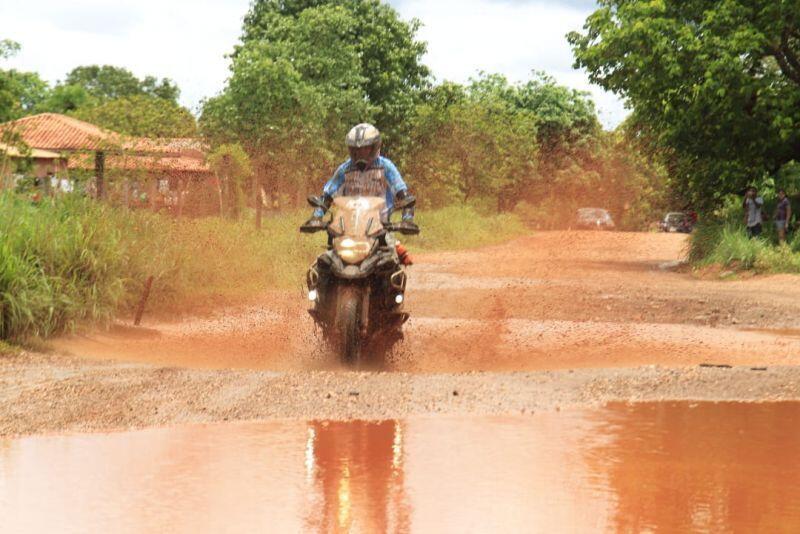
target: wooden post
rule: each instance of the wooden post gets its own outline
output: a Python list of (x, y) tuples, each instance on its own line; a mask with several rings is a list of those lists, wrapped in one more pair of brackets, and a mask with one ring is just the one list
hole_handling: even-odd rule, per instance
[(262, 201), (260, 193), (260, 182), (258, 178), (258, 173), (253, 173), (253, 197), (255, 204), (255, 226), (257, 230), (261, 230), (262, 226)]
[(101, 151), (97, 151), (95, 154), (95, 165), (96, 187), (96, 196), (98, 200), (104, 198), (105, 194), (104, 169), (105, 169), (105, 154)]
[(142, 318), (146, 303), (149, 297), (152, 286), (154, 280), (154, 276), (149, 276), (145, 282), (142, 297), (137, 308), (134, 321), (134, 326), (139, 326)]
[(149, 202), (150, 208), (152, 212), (157, 212), (157, 200), (156, 196), (159, 194), (158, 189), (158, 178), (152, 174), (148, 174), (148, 192)]

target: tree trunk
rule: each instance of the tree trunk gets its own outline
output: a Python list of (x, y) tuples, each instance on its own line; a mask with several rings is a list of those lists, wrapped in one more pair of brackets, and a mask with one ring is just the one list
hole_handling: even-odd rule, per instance
[(223, 198), (222, 179), (217, 175), (217, 187), (216, 187), (218, 195), (219, 203), (219, 217), (222, 218), (224, 217), (224, 203)]
[(258, 177), (258, 173), (253, 173), (253, 197), (255, 205), (255, 226), (257, 230), (261, 230), (262, 226), (262, 200), (260, 196), (260, 181)]

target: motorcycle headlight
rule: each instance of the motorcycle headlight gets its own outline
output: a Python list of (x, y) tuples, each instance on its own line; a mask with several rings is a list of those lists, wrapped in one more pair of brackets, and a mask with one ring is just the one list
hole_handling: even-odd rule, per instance
[(338, 255), (345, 263), (352, 264), (357, 264), (367, 258), (371, 249), (371, 245), (369, 241), (356, 240), (349, 238), (344, 238), (337, 242), (334, 247)]

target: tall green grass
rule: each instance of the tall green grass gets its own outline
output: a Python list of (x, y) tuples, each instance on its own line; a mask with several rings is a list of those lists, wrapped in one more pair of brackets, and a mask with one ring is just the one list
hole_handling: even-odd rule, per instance
[(781, 273), (800, 273), (800, 236), (796, 234), (792, 235), (788, 243), (777, 245), (769, 228), (764, 236), (756, 239), (749, 238), (743, 225), (730, 222), (712, 222), (699, 223), (689, 240), (688, 261), (697, 266), (717, 264), (725, 267), (740, 270), (754, 270), (758, 272)]
[[(268, 289), (300, 286), (307, 266), (324, 249), (325, 235), (303, 236), (297, 228), (309, 213), (305, 210), (265, 217), (262, 231), (256, 231), (250, 219), (239, 222), (215, 218), (177, 220), (143, 211), (126, 211), (77, 197), (50, 199), (36, 205), (9, 193), (0, 195), (0, 339), (20, 340), (30, 336), (46, 337), (68, 330), (83, 322), (107, 322), (121, 315), (131, 315), (149, 276), (155, 278), (147, 309), (157, 313), (172, 313), (248, 300)], [(469, 207), (452, 207), (418, 214), (422, 235), (406, 240), (413, 250), (457, 249), (496, 243), (526, 232), (522, 222), (514, 215), (484, 215)]]
[(510, 213), (499, 214), (493, 213), (485, 213), (469, 205), (456, 205), (429, 211), (419, 210), (415, 218), (421, 230), (420, 235), (412, 237), (401, 237), (401, 240), (417, 251), (432, 251), (445, 249), (456, 250), (499, 243), (521, 235), (528, 231), (518, 215)]

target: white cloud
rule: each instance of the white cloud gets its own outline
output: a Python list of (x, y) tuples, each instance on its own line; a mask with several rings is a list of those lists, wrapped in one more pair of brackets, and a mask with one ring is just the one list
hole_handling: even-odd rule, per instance
[(481, 71), (496, 72), (506, 75), (511, 81), (522, 81), (529, 78), (532, 70), (544, 70), (560, 83), (591, 93), (597, 105), (603, 125), (614, 128), (628, 114), (619, 98), (589, 83), (586, 73), (572, 69), (573, 55), (565, 37), (568, 32), (580, 29), (595, 6), (594, 2), (582, 0), (543, 1), (531, 0), (394, 0), (393, 4), (405, 18), (416, 17), (424, 23), (419, 36), (428, 42), (426, 61), (438, 78), (464, 82)]
[(194, 110), (202, 98), (214, 95), (221, 90), (228, 75), (228, 61), (224, 56), (231, 51), (239, 36), (243, 17), (249, 7), (249, 0), (144, 0), (110, 3), (97, 0), (72, 0), (67, 9), (60, 0), (42, 0), (26, 3), (3, 0), (0, 4), (0, 19), (5, 22), (0, 38), (9, 38), (21, 43), (22, 51), (9, 63), (14, 67), (38, 72), (51, 83), (61, 79), (75, 66), (90, 64), (108, 64), (126, 67), (139, 76), (151, 75), (171, 78), (177, 82), (182, 91), (181, 102)]
[[(231, 52), (240, 34), (242, 20), (251, 0), (123, 0), (112, 3), (105, 0), (71, 0), (67, 5), (61, 0), (33, 0), (24, 3), (0, 0), (0, 19), (4, 22), (0, 38), (10, 38), (22, 43), (22, 52), (10, 62), (15, 68), (36, 71), (52, 83), (62, 78), (76, 65), (109, 64), (126, 67), (139, 76), (152, 75), (171, 78), (182, 88), (182, 103), (195, 110), (202, 98), (212, 96), (221, 90), (228, 75), (227, 53)], [(425, 23), (419, 35), (430, 44), (426, 61), (438, 78), (464, 82), (480, 70), (503, 73), (512, 80), (526, 80), (531, 70), (545, 70), (561, 83), (593, 92), (604, 125), (614, 126), (626, 115), (618, 99), (589, 84), (585, 74), (572, 70), (572, 54), (564, 36), (568, 31), (580, 28), (593, 7), (591, 0), (391, 0), (404, 18), (417, 17)]]

